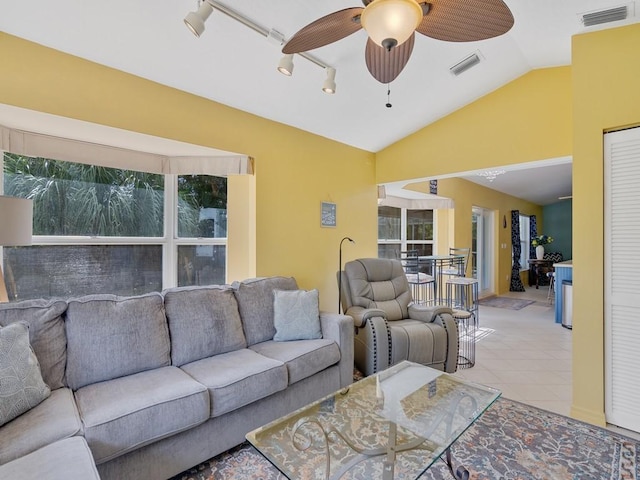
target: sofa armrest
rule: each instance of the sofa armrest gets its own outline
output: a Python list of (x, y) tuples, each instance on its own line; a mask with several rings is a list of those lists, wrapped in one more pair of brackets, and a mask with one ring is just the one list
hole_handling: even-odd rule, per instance
[(452, 314), (451, 308), (443, 306), (429, 306), (417, 304), (410, 304), (408, 310), (409, 318), (416, 320), (422, 321), (426, 323), (430, 323), (434, 321), (439, 314), (446, 313)]
[(372, 318), (377, 317), (386, 318), (386, 314), (383, 310), (371, 308), (357, 307), (352, 307), (347, 310), (346, 314), (353, 318), (353, 323), (357, 328), (361, 328), (365, 325), (366, 321)]
[(334, 340), (339, 347), (341, 356), (339, 364), (340, 374), (340, 386), (344, 387), (353, 383), (354, 353), (354, 336), (353, 319), (349, 316), (326, 312), (320, 312), (320, 319), (323, 338)]

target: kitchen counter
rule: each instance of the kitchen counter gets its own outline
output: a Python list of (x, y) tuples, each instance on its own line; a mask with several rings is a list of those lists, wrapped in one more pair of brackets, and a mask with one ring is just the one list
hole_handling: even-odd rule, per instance
[(572, 260), (568, 260), (562, 262), (554, 263), (553, 266), (555, 273), (555, 323), (562, 323), (562, 310), (564, 301), (562, 285), (565, 280), (572, 281)]

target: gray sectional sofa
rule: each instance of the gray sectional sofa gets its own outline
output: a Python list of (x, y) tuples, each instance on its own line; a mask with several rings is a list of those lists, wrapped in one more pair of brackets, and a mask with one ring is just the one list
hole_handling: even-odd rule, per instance
[(0, 304), (0, 328), (19, 321), (29, 324), (29, 341), (40, 366), (42, 378), (52, 392), (44, 401), (0, 427), (0, 478), (129, 479), (167, 479), (243, 442), (245, 433), (353, 382), (353, 319), (340, 315), (320, 312), (321, 338), (274, 342), (274, 291), (297, 291), (296, 280), (282, 276), (249, 280), (229, 286), (180, 288), (134, 297), (96, 295), (64, 300), (39, 300)]

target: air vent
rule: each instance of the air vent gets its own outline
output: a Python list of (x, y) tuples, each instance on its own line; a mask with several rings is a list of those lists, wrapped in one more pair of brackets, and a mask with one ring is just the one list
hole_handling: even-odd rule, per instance
[(601, 24), (619, 21), (626, 19), (629, 13), (629, 9), (628, 5), (621, 6), (604, 10), (587, 13), (581, 15), (581, 20), (584, 26), (588, 27)]
[(451, 67), (450, 68), (450, 72), (454, 75), (459, 75), (476, 65), (480, 63), (481, 59), (480, 55), (477, 53), (473, 53)]

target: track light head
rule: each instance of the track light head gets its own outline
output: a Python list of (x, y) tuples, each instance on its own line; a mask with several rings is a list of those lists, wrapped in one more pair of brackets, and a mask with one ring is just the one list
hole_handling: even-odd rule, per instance
[(293, 54), (285, 54), (281, 59), (277, 68), (280, 73), (287, 76), (291, 76), (293, 72), (294, 67), (293, 60)]
[(335, 68), (331, 67), (326, 67), (327, 76), (323, 84), (322, 91), (328, 94), (334, 94), (336, 90), (336, 86), (335, 79), (336, 72)]
[(212, 6), (206, 1), (202, 1), (199, 6), (197, 11), (193, 12), (189, 12), (184, 19), (184, 23), (189, 29), (196, 37), (200, 37), (205, 29), (205, 22), (211, 14), (213, 10)]

